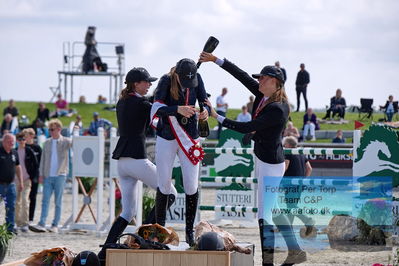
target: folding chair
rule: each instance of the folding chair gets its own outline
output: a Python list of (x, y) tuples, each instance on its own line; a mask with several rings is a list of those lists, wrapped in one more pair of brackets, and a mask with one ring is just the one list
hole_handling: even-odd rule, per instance
[(361, 105), (362, 106), (358, 107), (358, 117), (360, 121), (362, 121), (366, 119), (373, 119), (373, 111), (374, 111), (372, 107), (373, 101), (373, 99), (361, 98), (360, 101)]

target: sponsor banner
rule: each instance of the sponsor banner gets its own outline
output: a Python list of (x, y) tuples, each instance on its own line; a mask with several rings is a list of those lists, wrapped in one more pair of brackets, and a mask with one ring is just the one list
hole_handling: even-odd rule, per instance
[(166, 221), (167, 223), (176, 224), (180, 224), (185, 223), (185, 194), (183, 193), (178, 193), (176, 199), (174, 203), (167, 212)]
[[(252, 207), (255, 205), (255, 195), (254, 190), (217, 190), (216, 195), (215, 206), (231, 206)], [(251, 212), (241, 211), (222, 211), (214, 213), (216, 219), (241, 220), (249, 220), (251, 221), (256, 218), (256, 214)]]

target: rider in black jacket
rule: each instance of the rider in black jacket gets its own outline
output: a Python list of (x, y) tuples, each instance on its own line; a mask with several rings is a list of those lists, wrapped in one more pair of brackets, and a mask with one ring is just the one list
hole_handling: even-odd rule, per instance
[(171, 181), (173, 167), (176, 155), (178, 156), (181, 166), (183, 178), (183, 184), (186, 197), (186, 241), (190, 246), (194, 245), (193, 223), (195, 219), (198, 201), (198, 184), (199, 162), (201, 159), (201, 148), (199, 142), (199, 136), (197, 124), (199, 118), (207, 120), (209, 107), (198, 115), (195, 106), (196, 102), (205, 102), (207, 96), (201, 76), (197, 72), (197, 67), (193, 60), (185, 58), (181, 60), (173, 67), (169, 73), (161, 78), (155, 93), (154, 103), (151, 112), (153, 120), (158, 118), (157, 128), (156, 155), (156, 160), (158, 175), (158, 188), (156, 198), (156, 209), (157, 223), (164, 226), (166, 215), (167, 197)]
[[(262, 249), (263, 265), (273, 265), (274, 241), (273, 223), (278, 227), (288, 247), (289, 254), (285, 262), (287, 264), (292, 264), (306, 261), (306, 253), (301, 250), (297, 242), (290, 222), (285, 215), (273, 215), (272, 209), (278, 208), (277, 193), (268, 193), (264, 191), (265, 186), (278, 187), (284, 175), (285, 169), (284, 155), (281, 138), (290, 112), (287, 98), (284, 88), (284, 77), (281, 69), (274, 66), (266, 66), (262, 69), (260, 74), (253, 74), (252, 77), (247, 73), (226, 59), (222, 60), (209, 53), (202, 52), (200, 56), (200, 62), (213, 61), (224, 69), (238, 80), (249, 90), (256, 96), (254, 103), (252, 114), (252, 121), (246, 122), (242, 122), (234, 121), (218, 115), (214, 109), (211, 110), (211, 116), (217, 119), (219, 123), (228, 128), (244, 133), (254, 132), (253, 139), (255, 143), (254, 150), (256, 162), (256, 169), (255, 174), (258, 179), (258, 212), (261, 243)], [(206, 103), (211, 106), (210, 100)]]
[[(129, 71), (126, 76), (126, 88), (122, 90), (116, 108), (120, 137), (113, 153), (113, 159), (118, 160), (118, 170), (120, 186), (122, 194), (122, 213), (117, 218), (111, 228), (105, 243), (116, 243), (118, 237), (124, 230), (133, 218), (137, 211), (138, 193), (137, 181), (141, 181), (148, 186), (154, 189), (158, 186), (156, 166), (152, 162), (147, 159), (145, 139), (146, 128), (148, 127), (150, 118), (151, 103), (143, 96), (147, 94), (149, 88), (157, 78), (151, 77), (145, 68), (138, 67)], [(172, 183), (169, 185), (168, 206), (172, 205), (177, 193)], [(105, 248), (102, 248), (98, 255), (101, 263), (105, 265)], [(155, 208), (151, 213), (149, 219), (144, 223), (155, 223)]]

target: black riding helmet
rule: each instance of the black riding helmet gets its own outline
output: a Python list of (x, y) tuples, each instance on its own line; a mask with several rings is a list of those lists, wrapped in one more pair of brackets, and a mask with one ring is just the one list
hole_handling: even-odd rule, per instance
[(285, 82), (283, 73), (280, 68), (273, 66), (265, 66), (261, 71), (261, 73), (259, 74), (252, 74), (252, 77), (258, 79), (261, 77), (259, 76), (269, 76), (273, 77), (277, 79), (282, 83), (280, 84), (284, 84)]
[(207, 232), (203, 234), (199, 237), (197, 248), (199, 250), (221, 251), (225, 250), (225, 247), (223, 239), (215, 232)]
[(98, 257), (94, 252), (88, 251), (82, 251), (75, 257), (73, 261), (72, 266), (100, 266), (100, 262)]

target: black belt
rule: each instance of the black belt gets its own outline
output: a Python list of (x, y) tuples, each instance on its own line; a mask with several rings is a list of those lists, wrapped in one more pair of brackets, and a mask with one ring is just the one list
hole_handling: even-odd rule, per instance
[(12, 182), (8, 183), (9, 182), (0, 182), (0, 185), (8, 185), (12, 184)]

